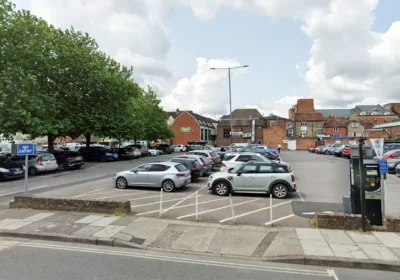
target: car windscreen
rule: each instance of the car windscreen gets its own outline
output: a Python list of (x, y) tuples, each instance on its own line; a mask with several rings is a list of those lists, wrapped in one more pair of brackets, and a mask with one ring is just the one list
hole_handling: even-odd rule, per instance
[(225, 161), (229, 161), (233, 159), (236, 155), (229, 155), (231, 156), (226, 156), (224, 160)]
[(183, 172), (188, 170), (184, 165), (180, 164), (176, 165), (175, 167), (179, 172)]

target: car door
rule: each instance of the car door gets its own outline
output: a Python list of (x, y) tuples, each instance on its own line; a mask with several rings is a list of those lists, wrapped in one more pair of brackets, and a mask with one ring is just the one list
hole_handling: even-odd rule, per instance
[(239, 172), (233, 180), (233, 189), (237, 191), (254, 191), (255, 189), (255, 180), (254, 182), (255, 175), (257, 168), (257, 164), (250, 164), (252, 163), (244, 165)]
[(274, 179), (273, 166), (270, 164), (258, 164), (258, 168), (255, 174), (254, 175), (255, 186), (255, 190), (260, 191), (268, 191), (269, 186), (272, 182)]
[(162, 164), (153, 164), (148, 174), (148, 186), (155, 187), (161, 187), (161, 184), (166, 170), (170, 167)]
[(148, 186), (149, 182), (148, 178), (152, 168), (152, 164), (144, 164), (132, 170), (127, 177), (128, 181), (128, 184), (134, 186)]

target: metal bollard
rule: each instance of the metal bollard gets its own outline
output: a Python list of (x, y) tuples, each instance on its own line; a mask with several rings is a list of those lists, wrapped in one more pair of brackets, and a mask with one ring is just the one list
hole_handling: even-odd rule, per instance
[(272, 228), (273, 224), (273, 206), (272, 204), (273, 202), (272, 198), (272, 194), (270, 194), (270, 225)]
[(198, 191), (196, 191), (195, 199), (196, 207), (196, 221), (198, 221)]
[(229, 196), (231, 208), (232, 214), (232, 220), (234, 224), (235, 222), (235, 218), (234, 209), (232, 197), (230, 192)]
[(161, 188), (160, 199), (160, 207), (159, 214), (159, 218), (161, 218), (162, 214), (162, 209), (163, 195), (163, 188)]

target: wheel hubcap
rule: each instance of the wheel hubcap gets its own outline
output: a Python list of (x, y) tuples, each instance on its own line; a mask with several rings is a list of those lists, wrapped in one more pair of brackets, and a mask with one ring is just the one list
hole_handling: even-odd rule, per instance
[(126, 186), (126, 181), (123, 179), (121, 178), (117, 180), (117, 187), (120, 188), (125, 188)]
[(165, 191), (172, 191), (173, 189), (173, 183), (170, 181), (166, 181), (165, 183), (164, 181), (163, 187)]
[(280, 185), (276, 187), (275, 190), (275, 195), (278, 197), (284, 197), (286, 194), (286, 188), (284, 186)]
[(219, 195), (223, 195), (226, 194), (227, 190), (227, 188), (225, 184), (218, 184), (216, 187), (216, 191)]

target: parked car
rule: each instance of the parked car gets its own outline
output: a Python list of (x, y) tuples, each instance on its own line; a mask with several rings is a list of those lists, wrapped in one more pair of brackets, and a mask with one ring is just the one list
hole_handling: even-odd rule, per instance
[(351, 147), (350, 145), (346, 145), (343, 149), (342, 154), (341, 153), (342, 157), (349, 158), (350, 158), (351, 154)]
[(69, 151), (55, 151), (53, 154), (57, 161), (59, 171), (60, 170), (61, 171), (73, 169), (79, 169), (83, 166), (84, 162), (82, 155), (78, 154), (80, 153), (76, 151), (71, 151), (67, 150)]
[(322, 148), (324, 146), (319, 146), (314, 149), (314, 153), (319, 154), (321, 154)]
[(183, 145), (177, 144), (179, 145), (174, 145), (174, 152), (184, 152), (186, 151), (186, 147)]
[(140, 152), (140, 156), (142, 157), (147, 156), (151, 155), (150, 154), (147, 147), (143, 145), (139, 144), (130, 144), (123, 146), (126, 147), (134, 148), (138, 149)]
[(157, 156), (161, 154), (161, 151), (156, 149), (150, 149), (148, 150), (151, 156)]
[(308, 152), (315, 153), (315, 148), (317, 147), (313, 146), (309, 146), (308, 151)]
[(204, 148), (204, 146), (200, 145), (187, 145), (186, 148), (186, 152), (197, 150), (203, 150)]
[(221, 163), (221, 159), (219, 155), (214, 151), (200, 150), (195, 150), (187, 153), (185, 154), (190, 155), (197, 155), (207, 157), (210, 161), (213, 167), (213, 169), (216, 165)]
[(395, 170), (396, 175), (400, 176), (400, 164), (398, 165), (397, 166)]
[(290, 192), (296, 192), (297, 189), (294, 175), (289, 165), (281, 163), (253, 162), (238, 165), (228, 172), (218, 172), (211, 175), (207, 183), (208, 189), (220, 196), (224, 196), (234, 192), (240, 192), (263, 193), (272, 194), (275, 198), (282, 199), (287, 197)]
[(172, 147), (170, 145), (166, 144), (159, 144), (155, 146), (155, 149), (162, 151), (163, 154), (170, 154), (174, 151)]
[[(395, 149), (397, 150), (390, 150), (383, 154), (383, 159), (385, 160), (396, 159), (400, 159), (400, 149)], [(378, 157), (374, 157), (375, 160)]]
[(274, 154), (268, 151), (256, 151), (255, 153), (259, 154), (265, 157), (270, 160), (280, 161), (281, 160), (279, 154)]
[[(57, 161), (53, 154), (49, 153), (36, 153), (38, 154), (28, 156), (28, 166), (24, 168), (28, 168), (29, 175), (33, 176), (38, 174), (39, 173), (53, 171), (58, 169), (58, 166)], [(25, 156), (14, 156), (10, 158), (11, 161), (18, 164), (23, 165), (25, 164)]]
[(197, 159), (197, 160), (202, 167), (203, 169), (203, 176), (207, 175), (211, 170), (212, 172), (212, 165), (211, 161), (207, 158), (203, 156), (195, 155), (180, 155), (182, 156), (178, 156), (178, 158), (193, 158)]
[(345, 147), (349, 146), (347, 145), (343, 145), (343, 144), (339, 146), (338, 146), (333, 149), (333, 155), (337, 157), (341, 157), (342, 155), (342, 153)]
[(0, 156), (0, 181), (6, 180), (7, 179), (20, 178), (24, 176), (24, 171), (25, 169), (24, 165), (11, 161), (10, 159), (4, 156)]
[(324, 145), (321, 149), (321, 154), (325, 154), (326, 155), (330, 154), (330, 153), (329, 149), (334, 145), (330, 144), (326, 144), (328, 145)]
[(387, 160), (388, 168), (388, 172), (392, 174), (395, 174), (396, 173), (396, 169), (399, 164), (400, 166), (400, 158), (396, 159), (391, 159)]
[(335, 143), (337, 144), (332, 144), (326, 149), (325, 154), (332, 155), (336, 154), (335, 153), (336, 148), (340, 147), (343, 145), (339, 143)]
[(138, 150), (137, 148), (125, 147), (117, 147), (112, 149), (114, 153), (117, 153), (118, 155), (118, 159), (121, 160), (128, 160), (140, 157), (141, 155), (141, 153), (138, 157), (138, 154), (135, 155), (134, 150)]
[(234, 168), (247, 162), (264, 162), (271, 163), (271, 160), (268, 159), (256, 153), (235, 153), (237, 154), (232, 154), (223, 161), (222, 160), (222, 165), (220, 171), (221, 172), (228, 172), (228, 170)]
[(392, 150), (400, 149), (400, 143), (393, 143), (385, 145), (385, 150), (386, 152)]
[(85, 147), (80, 147), (79, 152), (83, 157), (85, 161), (99, 161), (104, 162), (112, 160), (117, 160), (119, 156), (118, 153), (115, 152), (109, 148), (105, 148), (101, 146), (90, 146), (89, 148)]
[(268, 146), (254, 146), (254, 147), (249, 148), (250, 152), (259, 153), (267, 153), (271, 154), (276, 155), (274, 159), (280, 161), (280, 157), (276, 150), (273, 149)]
[(172, 162), (180, 163), (190, 170), (191, 174), (191, 178), (193, 182), (194, 181), (203, 176), (203, 169), (199, 162), (194, 158), (173, 158), (169, 160)]
[(161, 162), (157, 163), (147, 163), (139, 166), (133, 169), (116, 173), (113, 178), (113, 182), (116, 188), (123, 189), (127, 188), (129, 186), (154, 187), (161, 188), (166, 192), (172, 192), (190, 183), (191, 179), (190, 171), (182, 164), (174, 162)]

